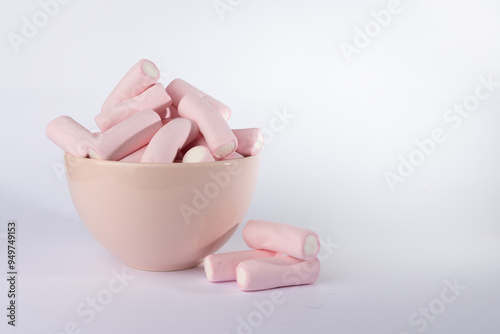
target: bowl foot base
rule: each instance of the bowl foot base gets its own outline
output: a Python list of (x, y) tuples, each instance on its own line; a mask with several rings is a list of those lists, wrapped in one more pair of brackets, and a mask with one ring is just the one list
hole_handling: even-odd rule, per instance
[(170, 266), (152, 267), (147, 267), (139, 266), (123, 262), (125, 265), (134, 269), (145, 271), (158, 272), (164, 272), (177, 271), (189, 269), (197, 267), (203, 261), (198, 261), (196, 262), (190, 263), (183, 265)]

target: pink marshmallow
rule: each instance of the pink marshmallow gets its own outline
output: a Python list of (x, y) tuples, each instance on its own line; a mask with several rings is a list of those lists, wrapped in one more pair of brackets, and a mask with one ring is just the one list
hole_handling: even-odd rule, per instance
[(74, 156), (81, 157), (87, 157), (90, 144), (94, 139), (94, 135), (88, 130), (68, 116), (61, 116), (51, 121), (46, 128), (46, 134), (49, 139), (64, 150), (66, 152)]
[(178, 111), (177, 108), (172, 105), (170, 105), (167, 109), (166, 118), (174, 118), (179, 117)]
[(150, 60), (142, 59), (131, 68), (120, 81), (104, 102), (100, 111), (104, 111), (123, 101), (136, 96), (143, 92), (158, 81), (160, 76), (160, 72), (156, 66)]
[(183, 97), (178, 106), (178, 111), (180, 116), (195, 121), (204, 137), (213, 156), (217, 159), (221, 159), (235, 151), (238, 145), (238, 141), (226, 122), (219, 113), (204, 100), (196, 94), (190, 93)]
[(183, 164), (184, 163), (188, 163), (207, 162), (216, 161), (210, 152), (210, 150), (205, 146), (194, 146), (185, 153), (182, 159)]
[(220, 113), (224, 120), (228, 121), (231, 115), (231, 109), (227, 106), (221, 102), (212, 97), (208, 95), (204, 95), (202, 98), (216, 110)]
[(272, 257), (277, 255), (277, 253), (263, 250), (246, 250), (242, 251), (208, 255), (204, 260), (204, 267), (206, 275), (208, 281), (213, 282), (232, 281), (236, 281), (236, 269), (240, 262), (252, 259), (267, 257)]
[(244, 156), (250, 156), (257, 155), (262, 149), (264, 145), (264, 139), (263, 134), (261, 129), (257, 128), (248, 128), (246, 129), (234, 129), (232, 130), (236, 137), (238, 141), (238, 146), (236, 150), (239, 153)]
[(139, 95), (123, 101), (103, 111), (95, 117), (95, 121), (98, 126), (103, 132), (108, 130), (119, 123), (145, 109), (152, 109), (157, 112), (160, 117), (162, 118), (166, 116), (166, 109), (170, 106), (171, 100), (161, 84), (155, 84)]
[(202, 134), (200, 132), (199, 136), (190, 143), (183, 148), (182, 151), (185, 153), (195, 146), (203, 146), (208, 147), (208, 145)]
[(314, 283), (318, 278), (320, 270), (320, 263), (317, 257), (305, 261), (293, 257), (280, 255), (274, 257), (253, 259), (244, 261), (239, 264), (236, 269), (236, 275), (237, 283), (241, 290), (246, 291), (252, 291), (268, 289), (279, 287), (309, 284)]
[(178, 108), (178, 106), (183, 97), (190, 93), (194, 93), (201, 97), (215, 109), (219, 112), (226, 121), (230, 118), (231, 112), (230, 108), (219, 101), (208, 95), (203, 92), (185, 81), (181, 79), (177, 78), (172, 81), (166, 88), (167, 93), (172, 97), (172, 104)]
[(164, 118), (160, 121), (162, 121), (162, 124), (163, 126), (167, 124), (174, 119), (176, 118)]
[(229, 155), (223, 158), (222, 160), (231, 160), (243, 158), (244, 156), (236, 152), (234, 152)]
[[(137, 163), (141, 162), (141, 160), (147, 147), (147, 144), (139, 149), (128, 155), (120, 160), (120, 161), (125, 162), (130, 162)], [(172, 119), (173, 118), (165, 118), (161, 120), (163, 126), (169, 123)]]
[(119, 161), (123, 162), (127, 162), (138, 163), (140, 162), (145, 151), (147, 147), (147, 145), (146, 145), (126, 156)]
[(119, 160), (137, 150), (147, 144), (151, 139), (162, 127), (162, 123), (159, 115), (154, 111), (150, 109), (145, 109), (117, 124), (117, 125), (97, 136), (89, 149), (89, 157), (104, 160)]
[(140, 162), (157, 163), (173, 163), (180, 149), (193, 140), (199, 135), (198, 127), (195, 122), (184, 118), (175, 118), (167, 124), (162, 127), (154, 136), (151, 140)]
[(258, 220), (250, 220), (246, 225), (242, 232), (243, 239), (249, 247), (256, 249), (264, 249), (273, 251), (288, 255), (299, 259), (306, 260), (316, 257), (320, 249), (320, 242), (317, 234), (309, 229), (281, 223)]

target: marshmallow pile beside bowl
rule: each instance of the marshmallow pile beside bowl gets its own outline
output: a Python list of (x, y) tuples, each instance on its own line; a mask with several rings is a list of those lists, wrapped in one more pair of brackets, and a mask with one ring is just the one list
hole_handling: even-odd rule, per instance
[(236, 281), (240, 289), (244, 291), (255, 291), (287, 286), (310, 284), (317, 281), (320, 271), (320, 263), (317, 256), (320, 250), (320, 243), (318, 235), (312, 230), (282, 223), (258, 220), (250, 220), (245, 226), (242, 233), (245, 242), (253, 250), (247, 250), (209, 255), (204, 260), (204, 267), (206, 275), (208, 281), (213, 282)]
[(92, 133), (68, 116), (62, 116), (55, 119), (48, 124), (46, 131), (48, 138), (68, 153), (77, 157), (89, 157), (94, 159), (130, 162), (161, 163), (183, 162), (188, 163), (235, 159), (258, 154), (263, 147), (264, 142), (261, 129), (256, 128), (238, 129), (232, 130), (227, 122), (231, 114), (230, 108), (181, 79), (175, 79), (165, 88), (158, 82), (160, 75), (158, 68), (149, 60), (142, 59), (129, 70), (104, 102), (101, 111), (94, 119), (101, 132)]

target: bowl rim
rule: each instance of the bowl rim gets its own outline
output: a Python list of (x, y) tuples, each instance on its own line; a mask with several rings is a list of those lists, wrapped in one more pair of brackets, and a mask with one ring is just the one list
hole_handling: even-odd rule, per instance
[(228, 165), (236, 163), (243, 160), (243, 161), (257, 159), (260, 157), (260, 153), (255, 155), (236, 159), (228, 160), (223, 160), (204, 162), (198, 162), (186, 163), (182, 162), (176, 163), (158, 163), (136, 162), (117, 161), (111, 160), (106, 160), (94, 159), (86, 157), (78, 157), (70, 154), (66, 152), (64, 155), (64, 161), (67, 165), (67, 159), (74, 159), (79, 160), (83, 162), (94, 164), (132, 166), (139, 166), (147, 168), (148, 165), (152, 168), (155, 166), (159, 166), (175, 168), (182, 168), (192, 166), (200, 166), (204, 165), (207, 166)]

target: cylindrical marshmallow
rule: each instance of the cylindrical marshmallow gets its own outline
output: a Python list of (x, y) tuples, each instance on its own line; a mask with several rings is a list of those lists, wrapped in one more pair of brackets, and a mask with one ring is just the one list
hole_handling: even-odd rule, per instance
[(252, 291), (268, 289), (279, 287), (308, 284), (314, 283), (318, 278), (320, 270), (320, 263), (317, 257), (305, 261), (288, 256), (279, 255), (274, 257), (254, 259), (244, 261), (239, 264), (236, 269), (236, 273), (237, 283), (241, 290), (246, 291)]
[(107, 131), (96, 137), (89, 150), (89, 157), (104, 160), (119, 160), (146, 145), (151, 139), (162, 127), (162, 123), (159, 115), (154, 111), (150, 109), (145, 109), (121, 122)]
[(182, 161), (184, 163), (210, 162), (215, 160), (210, 151), (207, 147), (203, 146), (195, 146), (188, 150), (184, 155)]
[(164, 118), (160, 121), (162, 121), (162, 124), (163, 126), (167, 124), (174, 119), (176, 118), (172, 118), (168, 117), (169, 118)]
[(123, 162), (127, 162), (138, 163), (140, 162), (145, 151), (147, 147), (147, 145), (146, 145), (126, 156), (119, 161)]
[(103, 111), (95, 117), (95, 122), (103, 132), (106, 131), (124, 120), (136, 114), (140, 111), (146, 109), (151, 109), (157, 112), (161, 118), (165, 117), (167, 108), (170, 104), (171, 100), (161, 84), (155, 84), (139, 95), (123, 101)]
[(232, 130), (236, 137), (238, 141), (238, 146), (236, 150), (239, 153), (244, 156), (250, 156), (257, 155), (262, 149), (264, 145), (264, 139), (263, 134), (261, 129), (257, 128), (248, 128), (246, 129), (234, 129)]
[(177, 78), (172, 81), (166, 88), (167, 93), (171, 96), (172, 100), (172, 104), (177, 107), (184, 96), (191, 93), (195, 93), (202, 98), (221, 114), (226, 121), (230, 118), (231, 112), (230, 108), (221, 102), (203, 92), (185, 81), (181, 79)]
[(240, 154), (235, 151), (236, 152), (234, 152), (227, 156), (222, 159), (223, 160), (231, 160), (243, 158), (243, 155)]
[(180, 102), (178, 108), (179, 116), (190, 119), (196, 122), (200, 130), (203, 135), (212, 154), (217, 159), (221, 159), (235, 151), (238, 145), (238, 141), (227, 123), (217, 111), (204, 100), (196, 94), (191, 93), (184, 96)]
[(209, 95), (204, 95), (202, 98), (216, 110), (220, 113), (224, 120), (228, 121), (231, 115), (231, 109), (227, 106), (218, 100), (217, 100)]
[(142, 59), (132, 67), (119, 82), (104, 102), (100, 111), (106, 110), (117, 104), (140, 94), (159, 80), (160, 76), (160, 72), (156, 66), (150, 60)]
[(206, 256), (204, 260), (204, 267), (206, 275), (208, 281), (213, 282), (232, 281), (236, 280), (236, 269), (240, 262), (252, 259), (277, 256), (277, 253), (263, 250), (243, 250), (245, 251), (230, 252), (228, 253), (214, 254)]
[(179, 117), (179, 115), (177, 109), (177, 108), (172, 105), (170, 105), (167, 109), (166, 118), (174, 118)]
[(51, 121), (46, 128), (46, 134), (49, 139), (65, 151), (71, 155), (79, 157), (87, 157), (90, 144), (94, 139), (94, 135), (88, 130), (68, 116), (61, 116)]
[(190, 143), (183, 148), (182, 151), (185, 153), (192, 148), (196, 146), (204, 146), (208, 148), (208, 145), (202, 134), (200, 132), (199, 136)]
[(184, 118), (176, 118), (165, 125), (157, 132), (151, 140), (140, 162), (157, 163), (173, 163), (180, 149), (193, 140), (199, 135), (198, 127), (195, 122)]
[(299, 259), (306, 260), (316, 257), (320, 249), (320, 244), (318, 235), (314, 232), (308, 229), (282, 223), (258, 220), (250, 220), (246, 225), (242, 232), (243, 239), (249, 247), (256, 249), (262, 249), (269, 250), (292, 256)]

